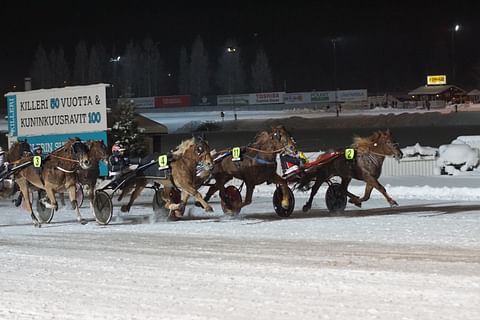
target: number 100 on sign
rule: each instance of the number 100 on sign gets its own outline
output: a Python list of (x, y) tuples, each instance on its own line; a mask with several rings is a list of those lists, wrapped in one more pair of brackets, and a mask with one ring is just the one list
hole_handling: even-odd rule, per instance
[(101, 113), (99, 112), (89, 112), (88, 115), (88, 123), (99, 123), (101, 120)]

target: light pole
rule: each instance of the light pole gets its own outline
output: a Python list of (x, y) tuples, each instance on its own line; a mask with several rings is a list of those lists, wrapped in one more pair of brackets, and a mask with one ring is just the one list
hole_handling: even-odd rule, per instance
[[(228, 66), (228, 93), (231, 94), (232, 88), (232, 83), (233, 63), (233, 59), (231, 56), (228, 61), (229, 61)], [(227, 55), (231, 55), (235, 54), (236, 50), (236, 48), (234, 47), (227, 47), (226, 50)]]
[[(333, 78), (335, 94), (335, 105), (337, 105), (337, 99), (338, 101), (337, 92), (338, 88), (337, 87), (337, 66), (336, 47), (336, 43), (338, 40), (337, 38), (333, 38), (331, 41), (333, 46)], [(337, 106), (336, 106), (337, 108), (339, 107)]]
[(230, 56), (228, 59), (228, 93), (232, 100), (232, 104), (234, 108), (235, 102), (235, 100), (233, 94), (232, 96), (233, 74), (233, 56), (236, 52), (238, 50), (234, 47), (227, 47), (226, 50), (226, 54)]
[(117, 64), (120, 62), (121, 56), (116, 56), (118, 57), (114, 57), (110, 58), (109, 62), (113, 64), (113, 89), (114, 95), (113, 93), (114, 98), (116, 98), (118, 93), (116, 88), (117, 86)]
[(460, 26), (459, 24), (455, 24), (455, 26), (453, 26), (451, 31), (452, 49), (452, 83), (456, 83), (456, 68), (455, 49), (455, 33), (459, 31), (460, 30)]

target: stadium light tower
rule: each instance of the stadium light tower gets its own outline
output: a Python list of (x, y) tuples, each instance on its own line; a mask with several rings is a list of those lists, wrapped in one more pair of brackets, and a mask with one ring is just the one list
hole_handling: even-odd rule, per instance
[(460, 31), (461, 27), (459, 24), (455, 24), (452, 28), (451, 32), (452, 50), (452, 58), (451, 56), (452, 62), (452, 83), (455, 83), (456, 81), (456, 67), (455, 48), (455, 34)]
[(121, 56), (116, 56), (118, 57), (111, 57), (109, 60), (109, 62), (113, 64), (113, 94), (114, 98), (117, 98), (118, 90), (116, 87), (117, 85), (117, 64), (120, 63)]

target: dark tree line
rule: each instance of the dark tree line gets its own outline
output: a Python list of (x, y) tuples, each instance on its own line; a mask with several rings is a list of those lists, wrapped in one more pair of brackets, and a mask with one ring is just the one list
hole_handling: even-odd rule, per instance
[(101, 43), (96, 43), (89, 46), (83, 41), (77, 44), (72, 58), (68, 59), (62, 47), (46, 49), (40, 44), (35, 54), (31, 71), (33, 89), (59, 87), (70, 85), (84, 85), (102, 82), (114, 84), (113, 96), (140, 97), (163, 95), (188, 94), (197, 97), (213, 94), (234, 94), (252, 92), (266, 92), (274, 90), (272, 72), (267, 54), (262, 48), (258, 48), (254, 59), (248, 65), (244, 60), (242, 49), (234, 40), (227, 40), (221, 53), (215, 58), (211, 57), (200, 36), (194, 40), (191, 48), (182, 47), (178, 56), (178, 63), (174, 72), (177, 88), (172, 88), (167, 84), (172, 77), (172, 73), (167, 73), (165, 63), (161, 56), (158, 44), (148, 37), (141, 43), (130, 41), (122, 53), (116, 53), (114, 49), (107, 50)]

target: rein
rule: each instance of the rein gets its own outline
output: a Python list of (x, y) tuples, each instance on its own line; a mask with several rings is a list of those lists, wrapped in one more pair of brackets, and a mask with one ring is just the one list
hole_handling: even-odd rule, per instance
[(247, 146), (246, 148), (253, 151), (264, 153), (271, 154), (275, 154), (280, 152), (286, 149), (284, 148), (286, 147), (283, 147), (279, 149), (271, 151), (268, 151), (255, 148), (251, 147), (249, 147)]
[(72, 159), (59, 156), (54, 155), (52, 154), (51, 154), (47, 157), (52, 157), (67, 161), (73, 162), (80, 163), (79, 160)]

